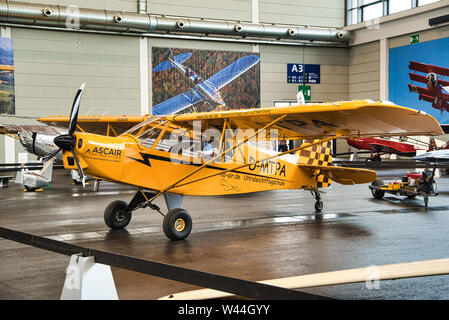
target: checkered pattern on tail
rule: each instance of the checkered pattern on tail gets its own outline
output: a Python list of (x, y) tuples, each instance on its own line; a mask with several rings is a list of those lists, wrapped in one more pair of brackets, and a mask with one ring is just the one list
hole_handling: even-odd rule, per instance
[[(299, 156), (298, 164), (303, 164), (319, 166), (332, 166), (332, 141), (328, 141), (321, 144), (316, 144), (307, 148), (296, 151)], [(322, 188), (330, 186), (332, 180), (325, 175), (319, 174), (319, 170), (316, 170), (315, 175), (316, 173), (315, 180), (316, 178), (317, 188)], [(320, 140), (303, 140), (303, 144), (313, 143)]]

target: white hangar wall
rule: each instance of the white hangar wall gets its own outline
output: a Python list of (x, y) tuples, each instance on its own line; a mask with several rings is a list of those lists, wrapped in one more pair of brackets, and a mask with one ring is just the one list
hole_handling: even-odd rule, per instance
[[(86, 82), (86, 89), (83, 97), (81, 114), (99, 115), (106, 114), (114, 115), (151, 113), (152, 89), (151, 55), (152, 47), (165, 47), (256, 52), (260, 54), (261, 106), (272, 106), (275, 100), (296, 100), (297, 84), (287, 84), (287, 63), (321, 64), (321, 85), (312, 85), (312, 101), (348, 100), (348, 48), (309, 47), (278, 45), (256, 45), (245, 43), (157, 38), (141, 38), (133, 36), (42, 30), (18, 27), (1, 27), (1, 37), (12, 37), (14, 50), (16, 115), (33, 117), (68, 114), (76, 91), (82, 82)], [(344, 0), (317, 0), (313, 2), (302, 0), (233, 0), (229, 1), (211, 0), (148, 0), (147, 13), (176, 16), (263, 23), (340, 27), (344, 26)], [(138, 0), (102, 0), (98, 1), (80, 0), (38, 0), (32, 2), (47, 4), (74, 5), (79, 7), (138, 12)], [(17, 141), (12, 146), (5, 136), (0, 136), (0, 163), (12, 158), (9, 154), (13, 152), (17, 162), (17, 152), (25, 152)], [(141, 72), (145, 64), (148, 72)], [(146, 74), (148, 79), (142, 78)]]
[[(434, 26), (429, 26), (428, 19), (449, 14), (449, 1), (446, 0), (427, 5), (358, 24), (345, 27), (350, 33), (349, 62), (349, 99), (359, 99), (366, 98), (376, 100), (389, 100), (389, 49), (410, 44), (410, 35), (420, 34), (420, 42), (434, 40), (449, 37), (449, 24)], [(338, 152), (354, 152), (353, 148), (349, 147), (346, 142), (341, 141), (337, 144)], [(441, 140), (447, 140), (447, 137), (437, 137)]]

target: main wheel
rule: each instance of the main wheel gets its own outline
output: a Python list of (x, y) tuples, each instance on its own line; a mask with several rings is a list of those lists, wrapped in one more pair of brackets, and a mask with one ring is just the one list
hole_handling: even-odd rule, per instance
[[(375, 189), (371, 189), (372, 194), (374, 198), (378, 199), (382, 199), (384, 197), (385, 193), (385, 191), (383, 190)], [(376, 179), (370, 184), (373, 186), (379, 187), (384, 185), (384, 182), (380, 179)]]
[(163, 222), (163, 230), (166, 236), (171, 240), (182, 240), (186, 238), (190, 234), (192, 227), (192, 220), (188, 212), (181, 208), (177, 208), (169, 211), (165, 216)]
[(131, 220), (132, 215), (131, 212), (126, 212), (127, 205), (128, 206), (126, 202), (118, 200), (113, 202), (105, 209), (104, 216), (104, 220), (107, 226), (112, 229), (120, 229), (124, 228), (128, 225)]
[(322, 201), (321, 200), (317, 200), (315, 203), (315, 209), (316, 213), (320, 213), (322, 211), (323, 207), (324, 206)]

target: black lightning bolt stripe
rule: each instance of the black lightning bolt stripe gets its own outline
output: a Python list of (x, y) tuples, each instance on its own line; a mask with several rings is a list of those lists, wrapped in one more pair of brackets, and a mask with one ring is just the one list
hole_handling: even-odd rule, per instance
[(149, 154), (141, 153), (139, 154), (142, 156), (143, 160), (139, 159), (138, 159), (131, 157), (127, 157), (131, 159), (139, 162), (150, 167), (151, 167), (151, 164), (149, 160), (150, 156)]
[[(173, 161), (169, 158), (150, 154), (140, 153), (143, 159), (143, 160), (133, 158), (128, 156), (128, 158), (134, 160), (151, 167), (151, 165), (149, 161), (149, 159), (172, 162)], [(236, 170), (230, 170), (233, 172), (260, 177), (266, 177), (268, 176), (251, 173), (244, 172)], [(220, 170), (223, 171), (228, 170), (225, 168), (208, 165), (205, 167), (212, 169)], [(291, 182), (291, 181), (273, 177), (268, 177), (268, 178), (282, 181), (287, 182)], [(198, 167), (204, 165), (202, 164), (188, 163), (187, 165), (197, 166)]]

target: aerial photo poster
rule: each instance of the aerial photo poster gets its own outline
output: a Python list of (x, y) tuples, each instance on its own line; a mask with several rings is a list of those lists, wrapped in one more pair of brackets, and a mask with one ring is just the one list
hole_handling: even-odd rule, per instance
[(243, 52), (165, 48), (153, 47), (152, 52), (152, 83), (153, 89), (152, 96), (153, 114), (166, 114), (192, 112), (202, 112), (216, 110), (230, 110), (260, 107), (260, 58), (258, 54)]

